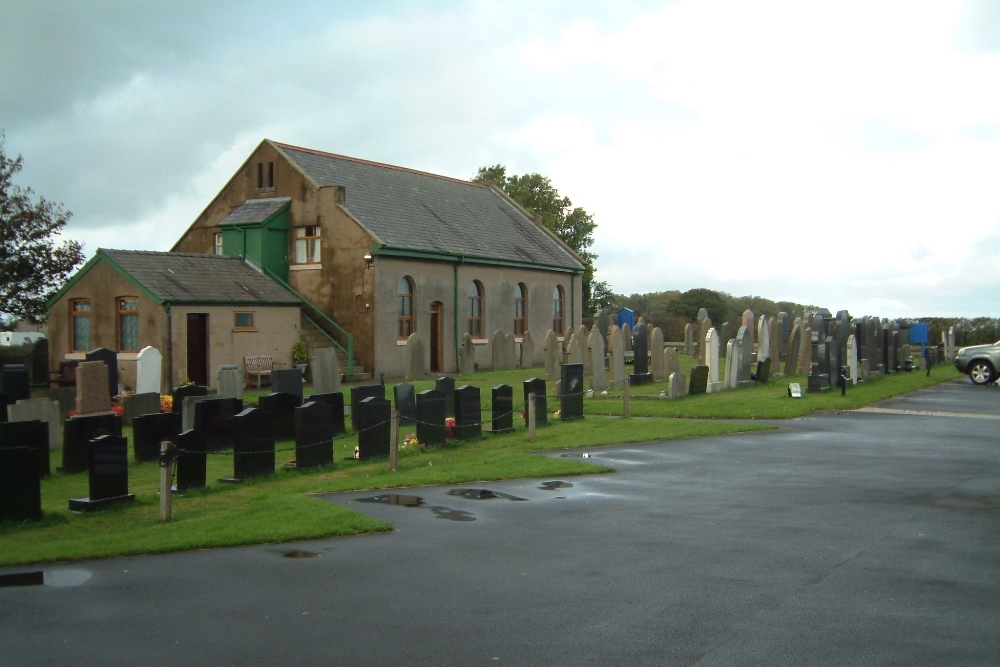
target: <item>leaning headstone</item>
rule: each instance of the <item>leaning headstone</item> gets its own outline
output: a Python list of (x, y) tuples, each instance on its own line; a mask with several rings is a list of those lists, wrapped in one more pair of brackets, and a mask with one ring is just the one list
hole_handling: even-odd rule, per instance
[(443, 376), (436, 380), (435, 389), (439, 391), (443, 394), (445, 402), (445, 413), (446, 417), (454, 417), (455, 412), (454, 401), (455, 381), (453, 377)]
[(313, 391), (318, 394), (336, 393), (341, 391), (341, 373), (336, 348), (332, 347), (314, 349), (311, 367)]
[(45, 479), (51, 475), (48, 425), (44, 421), (38, 420), (13, 421), (0, 424), (0, 448), (30, 447), (36, 451), (37, 457), (38, 474)]
[(506, 349), (506, 338), (502, 331), (496, 330), (493, 335), (490, 342), (491, 361), (493, 370), (503, 370), (507, 368)]
[(683, 373), (675, 372), (670, 375), (668, 381), (668, 395), (670, 399), (684, 398), (687, 394), (687, 382)]
[(709, 371), (708, 366), (702, 365), (696, 365), (691, 368), (691, 374), (688, 393), (692, 395), (702, 394), (706, 393)]
[(198, 396), (207, 396), (208, 387), (200, 385), (183, 385), (174, 388), (171, 392), (172, 400), (172, 411), (178, 413), (183, 413), (184, 398)]
[(414, 388), (412, 384), (403, 382), (394, 386), (393, 393), (395, 408), (399, 413), (399, 422), (400, 426), (412, 424), (416, 417), (416, 410)]
[(131, 426), (134, 418), (142, 415), (157, 414), (161, 412), (160, 394), (158, 393), (147, 393), (126, 395), (123, 401), (123, 426)]
[(663, 352), (664, 346), (664, 339), (662, 331), (659, 327), (654, 327), (650, 336), (650, 356), (652, 377), (654, 381), (661, 381), (665, 378), (664, 371), (664, 356)]
[(173, 442), (181, 432), (181, 415), (171, 412), (137, 416), (132, 420), (133, 436), (133, 457), (138, 462), (146, 462), (158, 460), (161, 444), (164, 440)]
[[(385, 385), (377, 384), (375, 385), (363, 385), (351, 387), (351, 420), (352, 428), (356, 431), (360, 429), (360, 423), (358, 419), (358, 409), (361, 401), (370, 397), (374, 397), (385, 398)], [(439, 378), (438, 382), (442, 381)]]
[(426, 378), (426, 368), (425, 363), (426, 351), (426, 347), (422, 338), (419, 333), (415, 332), (408, 337), (404, 350), (404, 379), (415, 380)]
[[(107, 383), (106, 388), (107, 394), (106, 398), (109, 404), (113, 397), (118, 394), (118, 378), (117, 353), (106, 348), (97, 348), (87, 353), (85, 356), (87, 362), (104, 362), (107, 367), (108, 371), (106, 378)], [(78, 383), (78, 395), (79, 393), (79, 381)]]
[(343, 393), (338, 391), (323, 394), (317, 393), (310, 396), (308, 400), (314, 402), (322, 403), (327, 406), (331, 416), (331, 425), (334, 436), (346, 434), (345, 420), (344, 397)]
[(234, 473), (232, 477), (220, 479), (221, 482), (236, 482), (255, 477), (273, 475), (275, 471), (275, 445), (277, 437), (274, 414), (266, 409), (250, 407), (233, 417), (233, 449)]
[[(193, 428), (205, 434), (209, 451), (215, 451), (232, 447), (234, 430), (233, 423), (235, 416), (243, 411), (244, 407), (242, 399), (228, 398), (207, 398), (196, 403), (193, 407), (194, 416), (193, 423)], [(288, 399), (294, 404), (296, 400)]]
[(528, 368), (535, 366), (535, 357), (533, 340), (529, 331), (525, 331), (521, 343), (521, 367)]
[[(710, 328), (707, 333), (705, 341), (706, 355), (706, 366), (708, 370), (708, 376), (706, 382), (706, 392), (713, 393), (722, 390), (723, 386), (722, 382), (720, 381), (718, 332), (713, 328)], [(695, 378), (692, 370), (692, 380)]]
[(126, 438), (112, 435), (102, 435), (90, 441), (88, 451), (89, 495), (85, 498), (69, 499), (69, 511), (98, 511), (114, 505), (132, 502), (136, 497), (128, 492), (128, 450)]
[(112, 412), (106, 412), (89, 415), (78, 415), (65, 420), (63, 427), (63, 443), (62, 472), (71, 473), (81, 472), (87, 469), (89, 458), (89, 441), (101, 435), (110, 435), (121, 436), (122, 430), (121, 418)]
[[(560, 418), (565, 421), (583, 419), (584, 415), (583, 397), (584, 393), (584, 374), (582, 362), (577, 364), (563, 364), (561, 370), (560, 389), (561, 393), (560, 410)], [(645, 324), (639, 324), (636, 328), (645, 327)]]
[(323, 403), (310, 401), (294, 409), (295, 417), (295, 436), (296, 468), (303, 469), (328, 465), (333, 462), (333, 420), (329, 406)]
[(274, 392), (263, 396), (258, 399), (258, 407), (272, 414), (273, 425), (272, 430), (276, 440), (292, 440), (295, 436), (295, 409), (303, 404), (301, 395)]
[(625, 368), (625, 355), (624, 334), (623, 330), (615, 330), (611, 335), (610, 352), (609, 359), (612, 385), (616, 388), (622, 387), (626, 379)]
[(45, 398), (38, 399), (19, 400), (16, 404), (10, 405), (6, 408), (8, 420), (12, 422), (40, 420), (46, 423), (48, 431), (48, 451), (57, 451), (61, 446), (61, 422), (58, 402)]
[(592, 389), (595, 391), (601, 391), (607, 388), (608, 382), (605, 364), (605, 357), (604, 340), (599, 331), (593, 331), (589, 337), (589, 343), (591, 360), (592, 378)]
[(174, 438), (174, 443), (180, 451), (176, 464), (176, 491), (181, 492), (189, 489), (202, 488), (206, 487), (207, 469), (207, 446), (204, 434), (195, 430), (189, 430), (181, 433)]
[(31, 382), (29, 370), (24, 364), (5, 364), (0, 371), (0, 392), (10, 396), (14, 401), (21, 400), (26, 400), (31, 398)]
[(526, 424), (528, 419), (528, 413), (529, 395), (535, 394), (535, 420), (536, 426), (547, 425), (547, 401), (545, 380), (538, 378), (531, 378), (523, 382), (524, 411)]
[(392, 407), (389, 401), (380, 397), (372, 396), (362, 400), (359, 404), (359, 425), (357, 458), (363, 460), (375, 457), (387, 457), (390, 452), (391, 426), (391, 415)]
[(436, 390), (425, 390), (417, 393), (416, 404), (416, 425), (418, 442), (428, 446), (442, 446), (446, 444), (445, 407), (445, 398), (443, 392)]
[(222, 365), (218, 372), (218, 387), (217, 396), (221, 398), (228, 398), (237, 399), (242, 401), (244, 398), (244, 382), (242, 373), (239, 367), (235, 365)]
[(664, 373), (665, 377), (669, 379), (670, 375), (676, 372), (680, 372), (680, 365), (679, 356), (676, 348), (672, 347), (666, 347), (663, 352)]
[(287, 369), (276, 369), (272, 370), (272, 392), (279, 393), (296, 395), (301, 398), (304, 394), (302, 372), (301, 368), (291, 368)]
[(40, 520), (42, 516), (41, 501), (41, 478), (39, 467), (37, 450), (31, 447), (0, 447), (0, 524), (7, 521), (16, 522)]
[(111, 408), (111, 398), (107, 395), (108, 379), (108, 368), (102, 361), (81, 362), (76, 368), (76, 411), (78, 415), (82, 415), (106, 412)]
[(543, 353), (544, 351), (545, 370), (546, 380), (555, 382), (554, 381), (558, 380), (559, 368), (562, 361), (561, 354), (561, 347), (556, 334), (553, 329), (549, 329), (545, 335)]
[(513, 391), (511, 386), (503, 384), (493, 387), (491, 396), (492, 402), (492, 432), (496, 434), (510, 432), (514, 430), (513, 421)]
[(517, 345), (515, 337), (512, 333), (505, 336), (505, 351), (507, 366), (508, 369), (513, 369), (518, 366), (517, 349)]
[(684, 354), (693, 356), (695, 353), (695, 347), (696, 325), (689, 322), (685, 324), (684, 331)]
[(162, 378), (162, 355), (155, 347), (147, 346), (140, 350), (136, 358), (136, 381), (135, 390), (137, 394), (146, 393), (160, 393), (162, 388), (161, 384)]
[(465, 332), (462, 339), (462, 345), (460, 353), (460, 370), (461, 374), (466, 375), (476, 373), (475, 347), (471, 335)]
[(697, 340), (697, 353), (699, 364), (704, 365), (706, 361), (706, 354), (705, 341), (709, 329), (713, 328), (712, 320), (706, 317), (698, 322)]
[(787, 344), (786, 361), (784, 371), (785, 375), (798, 375), (798, 370), (799, 352), (801, 348), (801, 330), (799, 324), (793, 324)]
[(652, 381), (652, 376), (648, 371), (649, 361), (648, 356), (648, 339), (646, 333), (646, 326), (643, 322), (636, 325), (633, 336), (633, 372), (630, 377), (631, 384), (636, 386), (647, 384)]
[(470, 440), (482, 438), (482, 414), (479, 388), (467, 385), (455, 389), (455, 435), (458, 440)]

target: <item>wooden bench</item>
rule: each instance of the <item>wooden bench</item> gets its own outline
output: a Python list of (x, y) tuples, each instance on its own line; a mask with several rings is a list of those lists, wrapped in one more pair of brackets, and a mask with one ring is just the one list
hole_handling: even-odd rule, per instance
[(76, 383), (76, 376), (75, 371), (80, 362), (77, 360), (65, 360), (60, 363), (60, 367), (58, 371), (49, 371), (49, 386), (64, 387), (75, 387)]
[(244, 356), (246, 382), (248, 386), (260, 388), (265, 378), (269, 384), (270, 381), (273, 363), (271, 356)]

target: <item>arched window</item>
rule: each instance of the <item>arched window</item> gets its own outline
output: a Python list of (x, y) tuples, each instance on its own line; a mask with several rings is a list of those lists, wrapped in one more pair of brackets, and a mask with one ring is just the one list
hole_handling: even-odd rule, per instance
[(553, 295), (553, 331), (558, 335), (564, 335), (564, 293), (561, 285), (557, 285), (554, 290)]
[(526, 289), (524, 285), (519, 283), (514, 289), (514, 336), (523, 336), (526, 330)]
[(408, 276), (404, 276), (399, 281), (397, 288), (398, 320), (398, 338), (405, 341), (414, 331), (413, 302), (413, 282)]
[(468, 332), (473, 339), (482, 339), (484, 330), (482, 312), (482, 285), (477, 281), (473, 281), (468, 290)]

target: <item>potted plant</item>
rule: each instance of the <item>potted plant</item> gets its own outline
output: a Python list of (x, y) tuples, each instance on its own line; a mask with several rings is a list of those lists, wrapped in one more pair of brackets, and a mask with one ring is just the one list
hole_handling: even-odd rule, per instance
[(308, 357), (308, 352), (305, 343), (300, 340), (293, 345), (292, 352), (292, 358), (294, 366), (300, 369), (304, 375), (307, 367)]

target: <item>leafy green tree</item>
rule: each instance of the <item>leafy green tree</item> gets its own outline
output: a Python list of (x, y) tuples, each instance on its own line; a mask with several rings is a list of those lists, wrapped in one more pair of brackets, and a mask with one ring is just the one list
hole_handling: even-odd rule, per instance
[(705, 308), (714, 324), (720, 326), (725, 319), (729, 310), (729, 301), (724, 294), (705, 288), (695, 288), (685, 292), (668, 304), (667, 309), (667, 314), (686, 318), (690, 321), (695, 321), (700, 308)]
[[(508, 175), (504, 165), (499, 164), (488, 167), (481, 167), (474, 178), (474, 182), (494, 185), (532, 214), (540, 219), (543, 225), (551, 231), (583, 259), (585, 266), (582, 282), (584, 316), (593, 315), (597, 307), (594, 297), (594, 262), (598, 257), (588, 249), (593, 245), (593, 234), (597, 225), (592, 216), (582, 208), (574, 206), (568, 197), (561, 196), (548, 178), (537, 173), (521, 175)], [(605, 282), (600, 292), (603, 300), (610, 292)]]
[(36, 323), (44, 321), (46, 317), (46, 301), (82, 262), (84, 258), (80, 243), (69, 240), (57, 245), (55, 238), (63, 229), (71, 214), (60, 206), (40, 197), (36, 203), (32, 201), (33, 190), (13, 184), (13, 178), (22, 168), (22, 157), (8, 158), (4, 150), (4, 135), (0, 131), (0, 310), (5, 314)]

